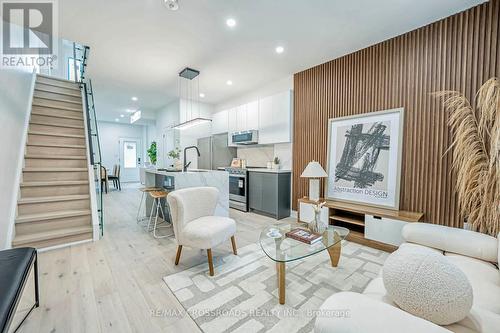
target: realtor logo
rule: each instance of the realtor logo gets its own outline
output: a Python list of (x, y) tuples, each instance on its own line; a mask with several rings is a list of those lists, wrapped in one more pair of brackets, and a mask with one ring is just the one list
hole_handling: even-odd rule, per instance
[(55, 57), (57, 45), (56, 6), (55, 0), (33, 0), (29, 1), (11, 0), (2, 0), (1, 5), (2, 29), (2, 65), (7, 66), (50, 66)]

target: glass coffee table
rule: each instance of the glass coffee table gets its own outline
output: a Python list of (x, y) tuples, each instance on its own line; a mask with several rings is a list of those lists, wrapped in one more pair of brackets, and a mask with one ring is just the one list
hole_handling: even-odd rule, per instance
[(285, 305), (285, 267), (286, 263), (296, 260), (303, 259), (321, 252), (327, 250), (329, 254), (332, 266), (337, 268), (341, 253), (341, 241), (346, 238), (349, 233), (349, 229), (341, 227), (332, 226), (328, 226), (322, 236), (321, 240), (311, 245), (285, 236), (288, 231), (297, 228), (308, 229), (302, 224), (292, 223), (280, 224), (271, 225), (263, 229), (260, 235), (260, 245), (266, 255), (276, 263), (278, 283), (279, 303)]

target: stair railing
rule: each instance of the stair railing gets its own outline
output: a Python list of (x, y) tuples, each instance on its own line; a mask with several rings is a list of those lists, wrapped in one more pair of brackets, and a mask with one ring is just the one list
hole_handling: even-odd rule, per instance
[(86, 71), (90, 48), (86, 46), (73, 43), (74, 66), (73, 67), (75, 82), (79, 83), (84, 96), (89, 148), (90, 159), (90, 163), (93, 167), (94, 173), (94, 178), (98, 208), (98, 214), (101, 237), (103, 236), (104, 228), (104, 219), (102, 189), (101, 174), (102, 162), (102, 158), (96, 112), (94, 94), (91, 79), (86, 78)]

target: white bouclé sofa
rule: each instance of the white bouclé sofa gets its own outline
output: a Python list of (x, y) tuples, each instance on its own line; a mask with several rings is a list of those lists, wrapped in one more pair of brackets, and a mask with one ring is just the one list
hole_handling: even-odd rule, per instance
[(329, 297), (322, 305), (319, 313), (327, 314), (337, 310), (347, 310), (348, 316), (343, 317), (327, 316), (321, 316), (316, 319), (315, 328), (315, 333), (356, 333), (373, 332), (396, 333), (446, 332), (465, 333), (479, 332), (484, 333), (500, 332), (500, 272), (498, 268), (500, 253), (499, 237), (497, 238), (475, 232), (425, 223), (412, 223), (405, 226), (403, 230), (403, 237), (405, 242), (401, 247), (413, 246), (417, 247), (422, 246), (433, 249), (445, 255), (447, 259), (460, 268), (468, 278), (473, 290), (473, 306), (468, 316), (459, 322), (446, 326), (440, 326), (401, 310), (388, 296), (381, 275), (370, 282), (362, 294), (349, 292), (340, 292)]

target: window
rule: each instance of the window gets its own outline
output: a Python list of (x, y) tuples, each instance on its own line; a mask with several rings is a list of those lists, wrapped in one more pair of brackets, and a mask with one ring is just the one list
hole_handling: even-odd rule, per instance
[(129, 141), (125, 141), (123, 145), (123, 149), (124, 149), (123, 153), (124, 159), (124, 168), (136, 168), (137, 166), (137, 143), (135, 142)]
[[(75, 81), (75, 67), (74, 69), (75, 62), (74, 58), (68, 58), (68, 80), (73, 81)], [(81, 60), (76, 60), (77, 81), (80, 81), (81, 77)]]

